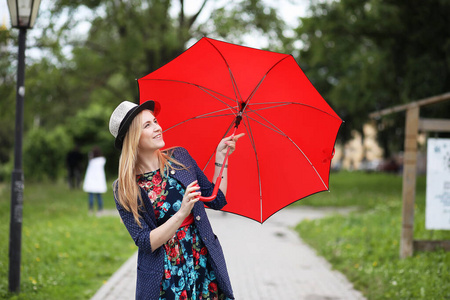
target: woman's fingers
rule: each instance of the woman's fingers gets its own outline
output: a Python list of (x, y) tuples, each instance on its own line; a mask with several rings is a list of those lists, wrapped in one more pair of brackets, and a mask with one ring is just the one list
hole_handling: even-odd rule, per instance
[(185, 196), (189, 202), (198, 198), (201, 194), (199, 191), (200, 187), (197, 181), (195, 181), (193, 182), (187, 186), (185, 193)]
[(233, 138), (233, 139), (236, 143), (237, 140), (245, 135), (245, 133), (240, 133), (242, 134), (235, 135)]
[(236, 146), (236, 142), (237, 140), (245, 135), (245, 133), (242, 133), (234, 136), (233, 135), (226, 137), (219, 143), (218, 150), (224, 153), (227, 151), (227, 147), (230, 147), (230, 154), (233, 152)]
[(192, 192), (188, 194), (188, 198), (191, 200), (199, 197), (201, 194), (200, 192)]
[(241, 133), (239, 134), (232, 136), (234, 135), (232, 135), (224, 138), (225, 141), (234, 140), (232, 141), (237, 141), (237, 140), (245, 135), (245, 133)]
[(189, 191), (190, 192), (194, 190), (199, 188), (197, 180), (195, 180), (186, 187), (186, 191)]
[(194, 180), (194, 181), (190, 183), (187, 187), (188, 188), (189, 188), (195, 185), (198, 185), (198, 181), (196, 180)]
[(236, 147), (236, 144), (237, 140), (245, 135), (245, 133), (241, 133), (241, 134), (236, 135), (232, 137), (230, 135), (229, 140), (225, 141), (225, 143), (229, 148), (230, 146), (230, 154), (233, 153)]
[(199, 192), (200, 188), (197, 181), (194, 181), (191, 183), (186, 187), (185, 191), (181, 205), (179, 212), (185, 217), (189, 214), (194, 206), (195, 203), (199, 201), (199, 197), (201, 193)]
[(190, 204), (192, 202), (194, 202), (194, 203), (198, 201), (200, 196), (200, 193), (193, 193), (192, 197), (189, 199)]
[(188, 187), (186, 191), (190, 193), (191, 193), (200, 189), (200, 187), (196, 182), (196, 184), (188, 186)]

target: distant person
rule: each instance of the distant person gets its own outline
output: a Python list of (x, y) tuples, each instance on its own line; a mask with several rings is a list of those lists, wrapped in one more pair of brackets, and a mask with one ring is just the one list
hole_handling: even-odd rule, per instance
[(69, 151), (66, 157), (66, 163), (68, 171), (68, 176), (69, 188), (73, 189), (74, 188), (78, 189), (79, 187), (80, 189), (81, 177), (82, 165), (83, 157), (79, 149), (79, 145), (77, 145), (70, 151)]
[(94, 197), (96, 197), (98, 206), (98, 212), (101, 213), (103, 209), (103, 202), (101, 194), (107, 192), (106, 178), (104, 168), (106, 161), (105, 157), (103, 157), (101, 151), (99, 147), (94, 147), (90, 155), (90, 159), (87, 168), (83, 186), (83, 190), (89, 194), (88, 198), (89, 202), (89, 212), (92, 213), (94, 212)]

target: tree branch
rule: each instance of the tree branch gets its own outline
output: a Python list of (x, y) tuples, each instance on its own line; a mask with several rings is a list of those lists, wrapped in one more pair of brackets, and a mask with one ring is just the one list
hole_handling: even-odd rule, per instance
[(179, 21), (179, 26), (181, 29), (184, 25), (185, 18), (184, 9), (184, 0), (182, 0), (178, 1), (180, 2), (180, 6)]
[(189, 21), (188, 28), (192, 28), (191, 27), (198, 17), (204, 8), (208, 0), (204, 0), (201, 6), (196, 14), (191, 17)]

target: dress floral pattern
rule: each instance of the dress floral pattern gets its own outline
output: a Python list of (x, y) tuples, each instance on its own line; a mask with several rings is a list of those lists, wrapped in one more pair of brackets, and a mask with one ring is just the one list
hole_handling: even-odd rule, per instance
[[(187, 300), (226, 300), (230, 298), (225, 297), (218, 287), (215, 275), (208, 261), (208, 250), (204, 245), (200, 237), (195, 223), (179, 228), (172, 238), (167, 242), (163, 246), (165, 250), (164, 267), (164, 274), (161, 285), (160, 292), (160, 300), (170, 300), (174, 299)], [(152, 203), (158, 226), (162, 225), (165, 222), (180, 209), (185, 189), (177, 180), (171, 177), (162, 176), (159, 170), (155, 171), (149, 172), (137, 176), (137, 181), (140, 186), (145, 189)]]

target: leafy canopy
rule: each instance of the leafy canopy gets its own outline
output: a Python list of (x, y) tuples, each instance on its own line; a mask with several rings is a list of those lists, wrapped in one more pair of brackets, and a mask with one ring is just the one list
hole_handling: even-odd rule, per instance
[[(341, 138), (348, 138), (352, 129), (361, 129), (363, 123), (367, 121), (369, 113), (384, 108), (448, 92), (450, 83), (450, 2), (439, 0), (421, 1), (383, 0), (342, 0), (340, 1), (313, 1), (310, 10), (310, 15), (301, 19), (301, 23), (297, 30), (298, 36), (305, 45), (300, 52), (299, 62), (302, 68), (325, 99), (331, 103), (338, 113), (346, 122), (341, 133)], [(381, 134), (385, 148), (400, 149), (403, 131), (394, 129), (404, 127), (403, 115), (399, 114), (383, 120), (385, 129)], [(443, 105), (426, 108), (421, 112), (428, 117), (448, 117), (449, 103)]]

